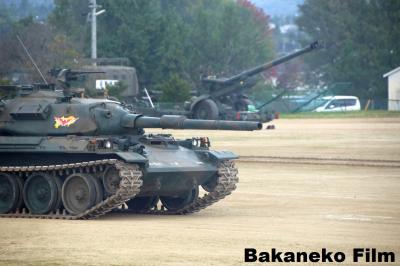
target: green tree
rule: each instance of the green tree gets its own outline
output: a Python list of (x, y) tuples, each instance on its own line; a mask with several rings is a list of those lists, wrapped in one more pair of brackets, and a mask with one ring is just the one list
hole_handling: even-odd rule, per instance
[(88, 12), (89, 14), (88, 1), (86, 0), (54, 0), (54, 8), (52, 12), (48, 18), (49, 24), (56, 28), (60, 33), (64, 34), (68, 37), (70, 41), (74, 42), (75, 46), (78, 47), (80, 52), (84, 52), (89, 53), (90, 41), (89, 37)]
[(126, 91), (127, 85), (122, 82), (117, 82), (116, 84), (112, 85), (106, 85), (106, 87), (108, 95), (114, 97), (118, 99), (121, 98), (121, 94), (122, 94), (125, 89)]
[(350, 82), (354, 85), (347, 93), (356, 95), (360, 97), (368, 97), (387, 98), (385, 79), (381, 78), (384, 73), (398, 66), (400, 59), (400, 50), (398, 45), (400, 38), (400, 2), (396, 0), (354, 0), (350, 1), (344, 0), (328, 0), (324, 1), (314, 0), (306, 0), (300, 8), (301, 14), (297, 21), (301, 31), (307, 33), (308, 38), (305, 42), (316, 39), (323, 40), (327, 48), (312, 54), (306, 58), (310, 69), (308, 78), (314, 83), (330, 84), (338, 82)]
[(65, 35), (60, 34), (45, 24), (35, 22), (31, 17), (27, 17), (11, 24), (10, 29), (0, 39), (0, 68), (0, 72), (4, 77), (9, 79), (13, 73), (19, 72), (24, 79), (19, 81), (24, 83), (31, 82), (43, 82), (43, 81), (16, 37), (18, 35), (22, 39), (30, 54), (35, 61), (42, 73), (50, 80), (51, 78), (48, 74), (49, 70), (54, 67), (71, 67), (76, 66), (75, 59), (81, 57), (75, 48), (72, 43), (68, 41)]
[(225, 76), (235, 74), (247, 68), (263, 63), (272, 57), (272, 49), (271, 40), (268, 34), (269, 29), (267, 16), (261, 21), (250, 7), (247, 2), (243, 1), (236, 2), (230, 1), (199, 1), (194, 4), (191, 10), (191, 14), (192, 20), (189, 45), (194, 51), (189, 55), (192, 64), (190, 65), (192, 76), (201, 74), (206, 75), (220, 75)]
[[(199, 88), (200, 75), (230, 75), (238, 73), (244, 69), (266, 61), (271, 58), (272, 51), (268, 25), (268, 18), (259, 10), (247, 0), (202, 0), (196, 1), (174, 0), (124, 0), (114, 1), (97, 0), (107, 12), (98, 18), (98, 57), (128, 57), (137, 71), (140, 86), (152, 89), (160, 87), (175, 74), (190, 84), (192, 88)], [(69, 0), (56, 0), (54, 13), (50, 17), (51, 23), (76, 39), (81, 36), (86, 36), (84, 16), (76, 14), (85, 13), (78, 6), (86, 7), (87, 3)]]
[(14, 24), (16, 19), (15, 18), (12, 14), (13, 13), (11, 9), (4, 3), (0, 2), (0, 36), (5, 34), (12, 30), (13, 24)]
[(106, 1), (98, 2), (108, 11), (98, 19), (98, 48), (100, 57), (128, 57), (135, 68), (137, 69), (139, 81), (142, 86), (147, 86), (153, 83), (154, 78), (154, 72), (158, 64), (159, 59), (156, 55), (156, 50), (160, 43), (159, 34), (161, 14), (160, 9), (160, 4), (158, 0), (137, 1), (131, 0), (123, 0), (119, 1)]
[(185, 6), (184, 1), (180, 1), (182, 5), (178, 5), (177, 1), (161, 1), (161, 7), (163, 11), (162, 17), (160, 19), (160, 25), (158, 39), (158, 44), (155, 50), (154, 56), (153, 56), (157, 63), (156, 64), (154, 74), (156, 83), (164, 82), (165, 77), (169, 77), (177, 73), (187, 80), (191, 79), (190, 73), (186, 72), (189, 64), (187, 56), (190, 52), (187, 48), (188, 30), (189, 32), (188, 25), (184, 20), (185, 17), (178, 15), (184, 11)]
[(176, 103), (183, 102), (189, 99), (191, 89), (190, 84), (176, 74), (174, 74), (169, 78), (164, 82), (164, 83), (160, 85), (163, 93), (161, 99), (163, 101), (168, 102), (172, 102)]

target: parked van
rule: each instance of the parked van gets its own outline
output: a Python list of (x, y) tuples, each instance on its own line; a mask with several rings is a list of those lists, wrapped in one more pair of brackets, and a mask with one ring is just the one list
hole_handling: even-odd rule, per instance
[(361, 110), (361, 106), (358, 97), (354, 96), (327, 96), (316, 100), (321, 102), (318, 106), (314, 111), (319, 112), (330, 112), (351, 111), (357, 111)]

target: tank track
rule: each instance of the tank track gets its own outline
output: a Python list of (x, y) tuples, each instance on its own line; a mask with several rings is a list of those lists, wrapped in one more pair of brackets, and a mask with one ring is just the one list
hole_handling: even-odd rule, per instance
[(218, 177), (217, 184), (214, 190), (195, 200), (190, 204), (181, 209), (172, 211), (171, 210), (167, 210), (163, 207), (160, 209), (153, 209), (145, 211), (136, 211), (135, 213), (147, 214), (160, 215), (181, 215), (194, 213), (206, 208), (215, 203), (221, 200), (232, 193), (236, 188), (236, 184), (239, 182), (238, 171), (234, 164), (234, 160), (222, 161), (218, 166)]
[(46, 172), (55, 174), (58, 173), (61, 175), (65, 174), (68, 175), (74, 173), (96, 173), (105, 169), (105, 167), (112, 165), (118, 170), (121, 178), (120, 184), (115, 194), (109, 196), (101, 202), (84, 212), (77, 215), (68, 214), (65, 209), (61, 212), (59, 209), (54, 213), (43, 215), (29, 214), (26, 209), (18, 210), (14, 213), (0, 214), (0, 217), (11, 218), (31, 218), (54, 219), (64, 219), (68, 220), (87, 219), (94, 219), (107, 213), (116, 208), (117, 208), (128, 200), (136, 196), (139, 192), (143, 182), (141, 178), (143, 175), (138, 165), (127, 164), (114, 159), (104, 159), (106, 160), (101, 160), (68, 164), (43, 166), (15, 167), (0, 167), (0, 172), (6, 172), (16, 174), (21, 176), (31, 174), (35, 172)]
[[(94, 219), (116, 209), (130, 199), (134, 197), (139, 193), (142, 183), (142, 173), (137, 165), (126, 164), (122, 162), (112, 159), (103, 160), (61, 165), (22, 167), (0, 167), (0, 171), (15, 173), (22, 175), (34, 172), (53, 172), (58, 171), (62, 174), (64, 170), (66, 174), (77, 172), (91, 172), (98, 172), (98, 169), (103, 170), (106, 166), (113, 165), (119, 170), (121, 178), (120, 186), (116, 193), (110, 196), (92, 208), (78, 215), (71, 215), (67, 213), (58, 211), (55, 213), (43, 215), (38, 215), (27, 213), (25, 209), (14, 212), (16, 213), (0, 214), (0, 218), (31, 218), (76, 220), (79, 219)], [(179, 210), (168, 210), (163, 207), (160, 209), (153, 209), (145, 211), (140, 211), (122, 210), (122, 212), (157, 215), (182, 215), (194, 213), (206, 208), (228, 196), (234, 191), (239, 180), (237, 175), (238, 171), (232, 160), (221, 162), (218, 166), (218, 175), (217, 184), (212, 192), (207, 193), (190, 204)]]

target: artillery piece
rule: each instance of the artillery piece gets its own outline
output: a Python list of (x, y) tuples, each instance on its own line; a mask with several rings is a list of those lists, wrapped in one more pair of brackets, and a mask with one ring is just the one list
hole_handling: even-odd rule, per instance
[[(233, 161), (238, 156), (231, 152), (210, 150), (210, 142), (207, 137), (179, 140), (168, 134), (145, 134), (144, 128), (183, 129), (256, 130), (263, 126), (258, 122), (194, 120), (179, 116), (148, 117), (132, 112), (119, 102), (105, 99), (79, 98), (66, 89), (65, 93), (55, 90), (53, 86), (42, 85), (16, 88), (20, 90), (17, 97), (0, 101), (0, 217), (28, 217), (66, 219), (92, 219), (122, 207), (132, 212), (166, 214), (185, 214), (198, 211), (222, 199), (234, 190), (238, 181), (237, 172)], [(199, 186), (208, 192), (199, 198)]]
[(253, 87), (258, 82), (253, 77), (258, 74), (316, 49), (320, 47), (319, 41), (317, 41), (299, 50), (287, 55), (266, 63), (244, 71), (242, 73), (226, 78), (218, 78), (214, 76), (205, 77), (201, 79), (202, 86), (202, 90), (207, 92), (192, 100), (187, 106), (189, 112), (191, 117), (197, 119), (215, 119), (248, 120), (264, 121), (268, 118), (263, 118), (260, 112), (248, 112), (248, 106), (252, 103), (243, 92)]

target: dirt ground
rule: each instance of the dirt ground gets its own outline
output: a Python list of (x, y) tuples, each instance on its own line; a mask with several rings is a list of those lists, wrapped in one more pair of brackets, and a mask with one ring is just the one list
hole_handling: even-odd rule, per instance
[(189, 138), (192, 136), (209, 136), (212, 142), (213, 148), (219, 150), (231, 150), (241, 155), (248, 156), (299, 156), (329, 158), (347, 158), (370, 159), (400, 160), (400, 118), (367, 118), (359, 119), (355, 118), (341, 119), (332, 119), (279, 119), (272, 122), (277, 128), (274, 130), (264, 130), (252, 132), (216, 131), (205, 132), (188, 130), (184, 131), (164, 130), (158, 132), (171, 133), (176, 137)]
[[(320, 251), (322, 247), (333, 251), (343, 251), (346, 255), (346, 262), (352, 262), (352, 248), (362, 247), (395, 252), (397, 264), (400, 264), (400, 168), (353, 166), (237, 162), (240, 173), (240, 183), (237, 189), (231, 196), (199, 213), (186, 216), (154, 216), (119, 214), (111, 214), (94, 221), (75, 221), (12, 219), (0, 219), (0, 264), (19, 264), (48, 265), (52, 264), (115, 265), (243, 265), (244, 248), (252, 247), (260, 251), (266, 251), (275, 248), (285, 251)], [(400, 160), (400, 118), (378, 119), (327, 119), (275, 120), (276, 130), (252, 132), (168, 131), (179, 137), (210, 136), (214, 149), (232, 150), (241, 155), (307, 157), (386, 160)]]

